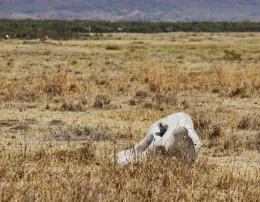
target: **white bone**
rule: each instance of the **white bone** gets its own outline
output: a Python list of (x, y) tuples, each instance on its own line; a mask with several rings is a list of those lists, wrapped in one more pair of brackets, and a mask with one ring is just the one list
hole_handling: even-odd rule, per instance
[(126, 165), (130, 163), (145, 161), (151, 154), (155, 154), (159, 150), (163, 150), (169, 154), (175, 155), (176, 157), (180, 158), (185, 161), (190, 162), (194, 160), (199, 149), (201, 145), (200, 139), (194, 129), (193, 123), (189, 115), (183, 112), (179, 112), (170, 115), (152, 124), (148, 130), (145, 137), (138, 143), (132, 148), (118, 153), (116, 158), (119, 165)]

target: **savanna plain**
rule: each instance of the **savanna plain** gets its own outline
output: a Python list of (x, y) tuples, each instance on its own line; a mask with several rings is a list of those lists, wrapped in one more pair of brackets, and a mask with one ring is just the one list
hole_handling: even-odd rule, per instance
[[(45, 40), (12, 40), (0, 40), (0, 201), (259, 201), (260, 193), (260, 33), (179, 33), (157, 34), (96, 34), (82, 35), (80, 40), (57, 41), (49, 39)], [(160, 156), (152, 158), (146, 163), (118, 167), (114, 159), (116, 152), (130, 147), (142, 138), (151, 123), (165, 116), (178, 111), (188, 112), (193, 119), (196, 130), (203, 141), (203, 145), (194, 164), (189, 166), (170, 156)]]

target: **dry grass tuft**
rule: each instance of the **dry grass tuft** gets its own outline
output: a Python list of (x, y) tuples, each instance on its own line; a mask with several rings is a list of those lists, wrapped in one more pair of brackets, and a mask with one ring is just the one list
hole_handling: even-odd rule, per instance
[(93, 107), (101, 109), (106, 108), (108, 108), (110, 104), (111, 101), (108, 96), (104, 95), (97, 95), (95, 98), (95, 100), (93, 106)]
[(239, 60), (237, 61), (241, 60), (241, 54), (239, 53), (235, 50), (224, 50), (224, 55), (225, 53), (224, 58), (226, 60), (233, 60), (231, 61), (235, 60)]
[(66, 92), (72, 92), (70, 93), (76, 92), (80, 92), (83, 86), (82, 87), (82, 83), (79, 82), (71, 76), (66, 72), (61, 72), (59, 71), (55, 73), (50, 75), (41, 75), (37, 82), (37, 89), (41, 94), (45, 94), (49, 97), (60, 96), (64, 94)]
[(60, 111), (75, 111), (73, 112), (81, 111), (85, 111), (85, 107), (83, 103), (79, 101), (75, 101), (73, 102), (66, 102), (62, 103), (60, 107), (59, 108)]
[(216, 140), (220, 138), (223, 138), (225, 135), (223, 127), (219, 126), (213, 126), (211, 133), (209, 133), (209, 139), (212, 140)]
[(248, 114), (244, 116), (243, 116), (239, 122), (237, 126), (239, 128), (237, 129), (247, 130), (245, 129), (250, 130), (260, 130), (260, 115), (258, 114)]

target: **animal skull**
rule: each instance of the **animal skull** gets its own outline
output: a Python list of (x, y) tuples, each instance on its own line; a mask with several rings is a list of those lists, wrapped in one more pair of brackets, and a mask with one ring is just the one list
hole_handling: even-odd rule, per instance
[(159, 150), (164, 150), (166, 153), (174, 155), (185, 162), (190, 163), (194, 161), (196, 157), (196, 154), (201, 145), (200, 139), (194, 129), (193, 123), (189, 115), (185, 113), (181, 112), (179, 113), (175, 113), (168, 116), (152, 124), (148, 130), (144, 139), (139, 142), (132, 148), (118, 153), (116, 159), (117, 157), (117, 163), (122, 166), (130, 163), (141, 162), (146, 160), (150, 155), (155, 154)]

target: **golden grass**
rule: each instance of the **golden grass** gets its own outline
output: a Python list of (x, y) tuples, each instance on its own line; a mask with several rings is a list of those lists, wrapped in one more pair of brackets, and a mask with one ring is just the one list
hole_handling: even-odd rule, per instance
[[(1, 139), (0, 156), (0, 196), (2, 201), (113, 201), (118, 200), (139, 201), (257, 201), (260, 196), (259, 182), (260, 120), (260, 54), (259, 50), (260, 35), (256, 33), (235, 33), (217, 34), (176, 33), (172, 34), (114, 34), (83, 41), (55, 41), (40, 43), (24, 43), (18, 40), (0, 41), (0, 131)], [(176, 111), (187, 111), (192, 117), (196, 129), (203, 141), (203, 146), (194, 165), (187, 167), (173, 157), (160, 156), (140, 165), (132, 165), (121, 168), (115, 165), (114, 156), (119, 150), (128, 148), (141, 139), (150, 123)]]

